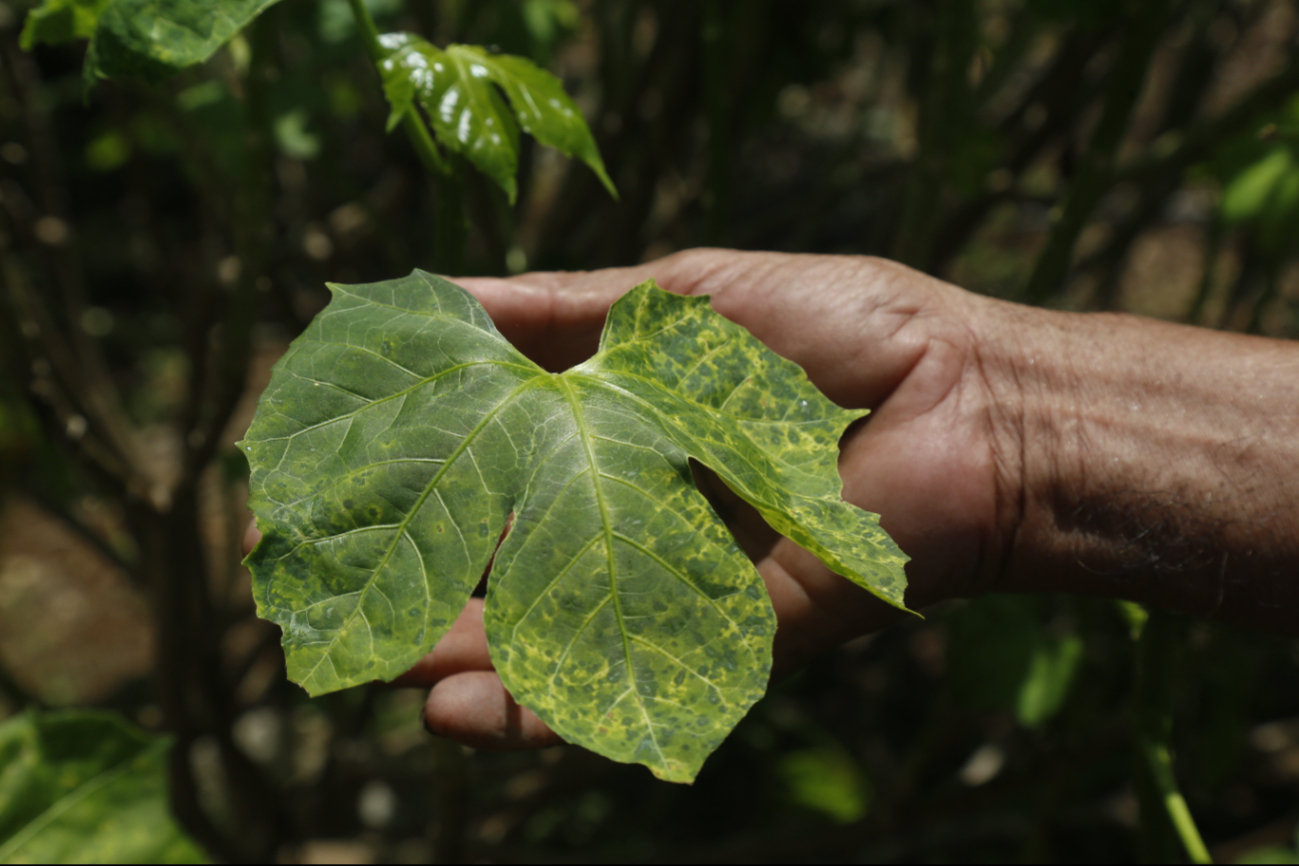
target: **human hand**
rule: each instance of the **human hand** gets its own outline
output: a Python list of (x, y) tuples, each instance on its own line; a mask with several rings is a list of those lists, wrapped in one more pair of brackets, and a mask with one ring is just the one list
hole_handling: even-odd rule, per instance
[[(714, 308), (805, 369), (815, 385), (842, 406), (873, 409), (871, 417), (845, 437), (840, 464), (846, 500), (883, 515), (883, 525), (914, 560), (908, 567), (911, 606), (978, 591), (981, 564), (995, 530), (998, 462), (987, 416), (986, 387), (971, 356), (977, 326), (989, 302), (892, 263), (859, 257), (799, 256), (706, 250), (679, 254), (644, 266), (587, 273), (537, 273), (510, 279), (457, 279), (480, 300), (505, 336), (526, 354), (549, 369), (562, 370), (593, 354), (609, 304), (638, 282), (653, 276), (664, 289), (683, 294), (711, 294)], [(731, 528), (765, 580), (779, 622), (774, 655), (777, 671), (790, 669), (815, 653), (872, 630), (900, 614), (826, 568), (816, 557), (773, 533), (751, 508), (737, 502)], [(497, 748), (546, 744), (552, 736), (535, 716), (514, 706), (491, 668), (481, 624), (482, 602), (475, 600), (437, 648), (400, 682), (433, 687), (424, 716), (430, 728), (470, 744)]]
[[(1003, 454), (986, 378), (975, 352), (981, 327), (995, 319), (994, 303), (890, 262), (870, 258), (695, 250), (636, 267), (580, 273), (532, 273), (509, 279), (467, 278), (456, 280), (481, 301), (506, 339), (551, 371), (565, 369), (594, 354), (609, 305), (634, 285), (652, 276), (668, 292), (711, 295), (713, 308), (804, 368), (817, 387), (842, 406), (873, 411), (843, 439), (840, 464), (845, 500), (882, 515), (882, 524), (909, 556), (907, 601), (912, 608), (980, 591), (998, 568), (999, 503), (1014, 495), (1014, 456)], [(766, 583), (779, 622), (774, 649), (776, 673), (796, 667), (812, 655), (884, 625), (902, 614), (828, 569), (816, 557), (770, 530), (753, 509), (737, 501), (730, 527)], [(536, 716), (514, 704), (492, 669), (482, 625), (482, 601), (475, 598), (437, 648), (397, 682), (431, 688), (424, 719), (431, 730), (482, 748), (528, 748), (558, 741)], [(730, 492), (715, 482), (710, 493), (726, 498)]]
[[(909, 556), (907, 603), (912, 607), (988, 591), (1071, 591), (1151, 603), (1297, 635), (1299, 531), (1299, 345), (1130, 317), (1039, 310), (979, 297), (890, 262), (869, 258), (694, 250), (633, 268), (456, 280), (479, 298), (507, 339), (547, 369), (562, 370), (593, 354), (610, 303), (645, 278), (681, 294), (710, 294), (715, 309), (806, 370), (813, 383), (841, 406), (873, 410), (844, 435), (839, 463), (846, 500), (881, 515), (881, 523)], [(768, 528), (752, 510), (737, 502), (730, 527), (766, 583), (778, 619), (773, 669), (786, 672), (816, 653), (878, 628), (901, 615)], [(558, 742), (538, 717), (513, 702), (492, 669), (482, 625), (482, 602), (474, 599), (435, 649), (397, 682), (432, 689), (423, 714), (429, 729), (483, 749), (531, 748)], [(729, 492), (713, 480), (709, 494), (726, 498)], [(250, 526), (247, 548), (259, 537)]]

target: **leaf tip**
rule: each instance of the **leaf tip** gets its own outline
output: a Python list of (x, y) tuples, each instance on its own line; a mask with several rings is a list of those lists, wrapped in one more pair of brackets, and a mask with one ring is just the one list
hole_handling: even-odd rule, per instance
[(594, 163), (588, 162), (588, 163), (614, 201), (620, 203), (620, 196), (616, 187), (611, 179), (608, 175), (602, 163)]

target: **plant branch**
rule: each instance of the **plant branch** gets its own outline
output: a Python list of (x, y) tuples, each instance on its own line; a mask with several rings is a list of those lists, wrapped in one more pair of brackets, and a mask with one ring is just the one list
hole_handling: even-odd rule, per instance
[(264, 275), (274, 222), (268, 193), (272, 188), (270, 125), (267, 91), (275, 70), (276, 40), (275, 17), (273, 11), (256, 20), (251, 29), (252, 57), (248, 71), (245, 102), (244, 162), (240, 188), (235, 195), (233, 237), (240, 269), (221, 321), (211, 374), (211, 396), (191, 429), (183, 431), (187, 448), (184, 483), (191, 483), (212, 459), (221, 441), (221, 435), (246, 387), (253, 328), (259, 308), (259, 282), (268, 278)]
[(730, 47), (722, 0), (705, 0), (701, 32), (704, 79), (705, 111), (708, 133), (707, 193), (704, 202), (706, 218), (705, 239), (710, 246), (725, 246), (732, 159), (729, 131), (728, 55)]
[(112, 566), (125, 574), (139, 585), (138, 577), (135, 567), (129, 563), (99, 535), (71, 512), (42, 491), (26, 488), (22, 493), (40, 508), (59, 521), (92, 548)]
[[(136, 450), (133, 431), (121, 408), (121, 400), (98, 345), (81, 329), (81, 317), (87, 306), (74, 242), (70, 249), (55, 252), (44, 247), (62, 315), (61, 327), (23, 283), (15, 269), (6, 266), (4, 275), (16, 306), (21, 306), (24, 317), (39, 326), (37, 330), (25, 329), (24, 336), (39, 350), (34, 357), (46, 357), (56, 367), (65, 395), (87, 427), (94, 429), (101, 447), (119, 465), (111, 472), (138, 489), (148, 487)], [(0, 56), (26, 123), (40, 194), (40, 207), (46, 215), (67, 221), (67, 195), (57, 146), (45, 102), (37, 93), (39, 73), (30, 57), (6, 44)]]
[[(51, 318), (27, 286), (10, 255), (0, 268), (0, 283), (4, 284), (21, 345), (26, 345), (26, 366), (32, 376), (26, 389), (46, 402), (62, 426), (60, 439), (71, 439), (80, 460), (102, 486), (115, 495), (129, 493), (147, 499), (152, 493), (148, 480), (136, 472), (133, 463), (119, 450), (117, 438), (110, 432), (103, 418), (86, 399), (86, 386), (78, 376), (79, 368), (75, 355), (62, 338)], [(25, 378), (22, 372), (15, 371), (18, 377)]]
[[(1091, 104), (1098, 90), (1097, 83), (1085, 81), (1083, 73), (1090, 61), (1107, 43), (1108, 33), (1080, 33), (1075, 31), (1068, 36), (1053, 57), (1050, 69), (1026, 92), (1017, 105), (998, 124), (999, 131), (1010, 138), (1016, 130), (1021, 131), (1000, 167), (1008, 174), (1008, 181), (1001, 189), (989, 189), (960, 205), (946, 220), (937, 233), (931, 260), (935, 274), (944, 270), (995, 206), (1012, 198), (1019, 178), (1041, 155), (1045, 148), (1075, 126)], [(1046, 118), (1034, 129), (1027, 128), (1026, 118), (1029, 108), (1035, 104), (1045, 106)]]

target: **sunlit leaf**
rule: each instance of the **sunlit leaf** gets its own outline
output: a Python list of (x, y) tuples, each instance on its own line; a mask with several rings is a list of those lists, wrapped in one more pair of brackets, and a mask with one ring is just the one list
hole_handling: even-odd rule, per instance
[(541, 143), (583, 160), (597, 175), (611, 194), (617, 196), (584, 118), (557, 78), (522, 57), (491, 54), (478, 46), (451, 45), (444, 51), (413, 34), (395, 33), (380, 37), (387, 55), (379, 65), (390, 107), (389, 129), (421, 106), (439, 142), (449, 150), (465, 157), (496, 182), (513, 202), (515, 198), (520, 129), (533, 135)]
[(167, 792), (167, 740), (136, 731), (111, 714), (86, 711), (20, 715), (0, 725), (0, 863), (202, 863), (205, 857), (170, 816)]
[(314, 694), (399, 675), (428, 651), (455, 620), (488, 564), (511, 512), (515, 521), (495, 557), (484, 614), (492, 658), (510, 693), (567, 739), (618, 760), (644, 763), (664, 779), (687, 781), (766, 688), (775, 620), (761, 578), (692, 481), (689, 457), (711, 468), (779, 531), (812, 551), (835, 570), (893, 604), (902, 605), (904, 557), (871, 515), (843, 502), (836, 466), (838, 437), (861, 412), (842, 410), (823, 397), (800, 370), (712, 311), (706, 298), (671, 295), (647, 282), (614, 304), (596, 357), (562, 374), (546, 373), (507, 344), (471, 295), (444, 280), (418, 271), (403, 279), (363, 286), (332, 286), (334, 299), (278, 363), (244, 443), (252, 470), (250, 503), (265, 537), (249, 557), (260, 614), (282, 626), (289, 674)]

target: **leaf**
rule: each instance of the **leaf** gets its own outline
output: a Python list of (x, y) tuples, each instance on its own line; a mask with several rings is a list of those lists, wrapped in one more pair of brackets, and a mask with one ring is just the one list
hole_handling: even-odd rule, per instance
[(1224, 219), (1229, 226), (1261, 218), (1275, 199), (1276, 190), (1286, 176), (1296, 170), (1289, 148), (1277, 147), (1261, 159), (1238, 174), (1227, 186), (1223, 193), (1220, 207)]
[(966, 704), (977, 709), (1011, 711), (1025, 727), (1036, 727), (1053, 717), (1064, 704), (1082, 656), (1083, 644), (1075, 634), (1055, 635), (1042, 625), (1033, 600), (1020, 596), (996, 595), (968, 602), (956, 611), (950, 619), (951, 647), (948, 653), (954, 690)]
[(786, 795), (791, 802), (824, 815), (840, 824), (853, 823), (865, 817), (869, 810), (872, 792), (869, 781), (848, 751), (836, 744), (798, 749), (781, 755), (776, 766), (777, 774), (785, 786)]
[(333, 285), (334, 299), (278, 363), (243, 444), (251, 465), (251, 507), (265, 536), (248, 559), (260, 615), (282, 626), (289, 675), (314, 695), (401, 674), (433, 646), (459, 614), (488, 564), (511, 512), (515, 521), (495, 556), (484, 609), (492, 660), (508, 690), (566, 739), (620, 761), (644, 763), (662, 778), (686, 782), (766, 688), (775, 621), (761, 578), (691, 480), (689, 457), (711, 468), (778, 530), (820, 556), (830, 567), (900, 608), (905, 557), (869, 514), (843, 502), (836, 468), (839, 436), (863, 412), (842, 410), (820, 395), (797, 366), (773, 354), (738, 326), (713, 313), (706, 297), (680, 297), (643, 283), (613, 304), (597, 356), (562, 374), (545, 373), (506, 342), (471, 295), (443, 279), (417, 271), (403, 279), (362, 286)]
[(18, 715), (0, 726), (0, 863), (79, 862), (112, 863), (206, 863), (201, 853), (169, 814), (166, 779), (167, 740), (134, 730), (113, 714), (89, 711)]
[(1288, 145), (1280, 145), (1236, 175), (1225, 187), (1220, 204), (1220, 211), (1226, 225), (1251, 224), (1255, 229), (1258, 246), (1269, 253), (1288, 255), (1293, 226), (1299, 214), (1299, 158)]
[(413, 34), (391, 33), (379, 38), (387, 54), (379, 65), (391, 111), (388, 124), (391, 131), (408, 114), (419, 118), (416, 103), (422, 106), (438, 140), (451, 151), (465, 157), (502, 187), (512, 203), (515, 198), (520, 128), (542, 143), (583, 160), (596, 174), (612, 196), (617, 196), (586, 122), (558, 79), (523, 57), (490, 54), (476, 45), (451, 45), (444, 51)]
[(279, 0), (107, 0), (98, 21), (87, 56), (85, 74), (88, 81), (98, 78), (138, 78), (157, 83), (192, 65), (204, 62), (255, 18)]
[(1020, 687), (1015, 706), (1016, 716), (1023, 725), (1030, 728), (1036, 727), (1054, 716), (1062, 706), (1072, 684), (1074, 674), (1082, 658), (1083, 642), (1077, 635), (1071, 634), (1054, 638), (1046, 636), (1038, 642), (1031, 657), (1027, 673)]
[(30, 11), (25, 20), (20, 39), (20, 48), (30, 50), (38, 43), (57, 45), (90, 37), (94, 32), (101, 12), (110, 0), (45, 0), (40, 6)]

